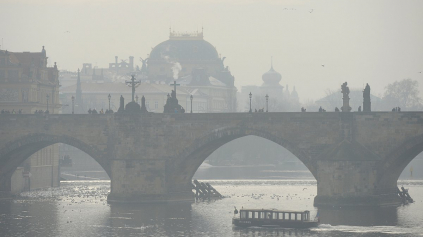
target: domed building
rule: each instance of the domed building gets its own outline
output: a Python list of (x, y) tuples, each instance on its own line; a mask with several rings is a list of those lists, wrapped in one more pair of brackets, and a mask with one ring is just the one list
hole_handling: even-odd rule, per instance
[[(182, 88), (194, 96), (193, 103), (193, 112), (234, 112), (236, 109), (236, 88), (234, 85), (234, 79), (228, 67), (223, 64), (225, 57), (221, 59), (215, 47), (203, 39), (203, 32), (187, 33), (179, 33), (171, 31), (168, 40), (164, 41), (153, 48), (147, 59), (142, 60), (143, 64), (141, 68), (137, 73), (137, 78), (147, 83), (164, 84), (170, 84), (175, 80)], [(190, 104), (186, 111), (190, 111)], [(169, 86), (169, 93), (172, 91)]]
[(179, 63), (181, 67), (179, 73), (179, 77), (190, 75), (193, 69), (198, 68), (204, 68), (210, 73), (214, 73), (223, 70), (223, 62), (219, 57), (217, 51), (213, 45), (203, 39), (203, 33), (189, 34), (182, 34), (171, 32), (169, 39), (159, 44), (151, 50), (148, 60), (148, 72), (149, 78), (155, 78), (160, 79), (173, 78), (174, 70), (174, 64)]
[(261, 93), (263, 94), (263, 93), (276, 98), (282, 97), (283, 90), (283, 86), (279, 84), (282, 78), (281, 74), (273, 69), (273, 63), (271, 63), (271, 67), (270, 70), (262, 75), (263, 84), (260, 88)]
[(272, 61), (270, 66), (271, 66), (269, 71), (265, 72), (262, 76), (262, 80), (263, 82), (261, 86), (250, 85), (242, 87), (241, 91), (238, 95), (239, 107), (238, 111), (242, 112), (249, 111), (249, 94), (251, 91), (252, 97), (252, 111), (263, 109), (264, 111), (269, 110), (269, 112), (276, 112), (297, 111), (299, 107), (299, 98), (298, 94), (295, 89), (291, 92), (288, 89), (288, 84), (285, 91), (284, 88), (280, 83), (282, 79), (282, 77), (280, 73), (274, 70)]
[[(187, 112), (199, 113), (236, 112), (236, 94), (237, 90), (233, 83), (235, 79), (228, 67), (224, 65), (225, 57), (221, 58), (215, 47), (203, 38), (203, 32), (187, 33), (179, 33), (170, 31), (169, 39), (154, 47), (147, 58), (141, 58), (142, 66), (134, 65), (134, 57), (129, 56), (129, 63), (124, 60), (119, 61), (116, 55), (114, 63), (109, 63), (109, 68), (92, 68), (91, 64), (84, 64), (80, 74), (81, 80), (80, 87), (83, 93), (84, 107), (83, 111), (87, 111), (90, 107), (99, 109), (108, 107), (108, 94), (112, 94), (111, 109), (117, 110), (119, 95), (123, 94), (127, 102), (131, 95), (130, 91), (125, 85), (125, 80), (129, 80), (131, 74), (143, 82), (136, 92), (140, 98), (144, 95), (148, 112), (162, 112), (168, 96), (176, 88), (176, 96), (180, 106)], [(62, 103), (70, 103), (71, 99), (78, 87), (75, 72), (66, 87), (61, 88), (62, 98)], [(172, 85), (176, 80), (176, 86)], [(191, 106), (191, 95), (192, 97), (192, 109)]]

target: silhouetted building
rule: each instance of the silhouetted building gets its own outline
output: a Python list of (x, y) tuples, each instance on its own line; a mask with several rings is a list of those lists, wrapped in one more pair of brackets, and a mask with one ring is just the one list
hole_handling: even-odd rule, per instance
[[(59, 72), (55, 63), (53, 67), (47, 67), (47, 60), (46, 51), (43, 45), (42, 52), (9, 52), (4, 50), (0, 50), (0, 110), (10, 111), (10, 113), (16, 113), (32, 114), (36, 111), (46, 111), (47, 107), (50, 114), (58, 113), (60, 108), (59, 97), (59, 82), (58, 78)], [(32, 155), (16, 169), (11, 178), (12, 189), (12, 193), (18, 193), (24, 190), (55, 186), (59, 186), (58, 151), (58, 146), (55, 144), (42, 149)]]
[[(238, 95), (239, 107), (239, 111), (248, 111), (249, 108), (245, 107), (249, 104), (249, 93), (251, 92), (253, 96), (253, 104), (252, 109), (262, 109), (266, 107), (265, 95), (268, 95), (269, 103), (270, 107), (274, 110), (270, 112), (294, 111), (298, 111), (299, 107), (299, 98), (298, 94), (294, 88), (292, 92), (289, 91), (287, 84), (285, 88), (280, 84), (282, 77), (280, 73), (274, 70), (272, 62), (271, 64), (270, 70), (266, 72), (262, 75), (262, 80), (263, 82), (261, 86), (251, 85), (243, 86), (240, 93)], [(256, 101), (258, 97), (261, 100)]]
[[(216, 112), (230, 112), (236, 110), (236, 88), (234, 85), (234, 77), (231, 73), (228, 66), (224, 66), (225, 57), (221, 58), (213, 45), (203, 39), (203, 32), (187, 33), (182, 33), (170, 32), (169, 40), (164, 41), (152, 49), (148, 59), (144, 59), (142, 68), (138, 73), (138, 79), (152, 83), (165, 84), (169, 84), (175, 80), (188, 92), (200, 94), (207, 98), (207, 105), (200, 108), (194, 97), (193, 103), (193, 111)], [(188, 112), (191, 108), (183, 106)]]

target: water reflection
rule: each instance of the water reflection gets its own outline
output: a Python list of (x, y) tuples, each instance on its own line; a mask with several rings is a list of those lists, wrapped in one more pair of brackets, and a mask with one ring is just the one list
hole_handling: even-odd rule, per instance
[(354, 235), (369, 237), (378, 236), (419, 236), (423, 231), (421, 224), (423, 220), (423, 214), (418, 210), (423, 210), (423, 187), (419, 184), (411, 187), (416, 203), (398, 208), (351, 208), (347, 209), (319, 208), (319, 214), (322, 225), (309, 230), (254, 228), (236, 228), (232, 226), (233, 207), (258, 208), (269, 208), (301, 210), (309, 209), (313, 218), (317, 211), (313, 204), (313, 198), (316, 194), (315, 181), (297, 180), (284, 181), (270, 180), (218, 180), (209, 182), (226, 197), (220, 200), (191, 203), (157, 204), (139, 205), (107, 204), (106, 196), (109, 191), (110, 182), (92, 182), (82, 181), (65, 183), (59, 188), (43, 192), (34, 192), (30, 195), (22, 196), (17, 200), (0, 202), (0, 236), (150, 236), (262, 236), (323, 236), (344, 237)]
[(194, 175), (193, 179), (216, 179), (217, 176), (220, 179), (315, 179), (311, 173), (308, 169), (296, 169), (288, 170), (283, 167), (271, 165), (263, 166), (210, 166), (200, 167)]
[(359, 208), (355, 208), (319, 208), (319, 212), (320, 222), (324, 224), (337, 225), (367, 226), (396, 226), (398, 222), (397, 207), (363, 207)]
[[(18, 201), (4, 201), (0, 203), (0, 228), (2, 236), (15, 236), (19, 233), (24, 236), (51, 236), (52, 233), (57, 233), (58, 220), (57, 215), (57, 208), (50, 203), (40, 202), (27, 203)], [(49, 223), (49, 225), (43, 225), (40, 223)]]
[(245, 228), (233, 227), (234, 235), (235, 236), (243, 236), (256, 237), (261, 236), (259, 237), (266, 236), (308, 236), (312, 235), (312, 231), (307, 229), (286, 229), (278, 228), (274, 229), (266, 228)]
[(181, 236), (191, 236), (191, 203), (173, 203), (171, 204), (152, 204), (138, 205), (114, 204), (110, 206), (111, 210), (109, 221), (109, 226), (116, 231), (116, 233), (124, 235), (128, 232), (135, 232), (142, 233), (147, 236), (172, 236), (176, 233)]

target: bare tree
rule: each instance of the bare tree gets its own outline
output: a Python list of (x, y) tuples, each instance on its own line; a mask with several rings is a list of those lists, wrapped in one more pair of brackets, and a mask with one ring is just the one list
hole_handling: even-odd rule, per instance
[(395, 81), (394, 83), (387, 85), (383, 100), (384, 100), (385, 104), (389, 104), (392, 107), (401, 107), (402, 110), (419, 109), (422, 107), (422, 101), (419, 96), (418, 81), (407, 78), (409, 79), (404, 79), (400, 81)]
[(328, 104), (330, 109), (331, 108), (335, 108), (339, 103), (339, 98), (337, 98), (341, 96), (336, 96), (340, 94), (340, 90), (336, 90), (330, 89), (329, 88), (325, 90), (326, 97), (324, 97), (328, 100), (326, 101)]

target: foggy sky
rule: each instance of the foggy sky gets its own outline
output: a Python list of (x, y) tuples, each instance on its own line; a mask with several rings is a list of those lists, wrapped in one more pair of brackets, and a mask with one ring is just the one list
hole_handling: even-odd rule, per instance
[(76, 71), (85, 61), (99, 67), (108, 67), (108, 62), (113, 62), (115, 54), (121, 59), (127, 59), (130, 55), (135, 56), (136, 64), (140, 66), (139, 57), (145, 58), (155, 45), (169, 38), (169, 25), (176, 31), (196, 31), (204, 27), (204, 38), (216, 47), (219, 54), (226, 57), (225, 64), (229, 66), (235, 78), (235, 84), (239, 90), (242, 85), (262, 85), (261, 75), (270, 69), (270, 59), (273, 55), (274, 69), (282, 74), (282, 85), (296, 86), (301, 102), (322, 97), (325, 89), (339, 89), (341, 84), (346, 80), (352, 89), (362, 89), (366, 82), (372, 87), (372, 94), (382, 95), (385, 86), (389, 83), (406, 78), (419, 80), (421, 96), (423, 98), (423, 72), (423, 50), (423, 0), (378, 0), (366, 1), (362, 0), (346, 1), (339, 0), (327, 1), (310, 0), (270, 1), (227, 1), (199, 0), (160, 1), (64, 0), (58, 1), (0, 0), (0, 36), (5, 41), (1, 48), (11, 51), (40, 51), (42, 46), (46, 48), (50, 66), (56, 61), (59, 68)]

